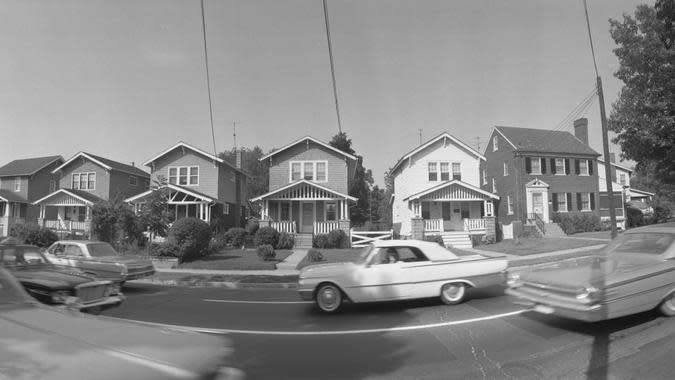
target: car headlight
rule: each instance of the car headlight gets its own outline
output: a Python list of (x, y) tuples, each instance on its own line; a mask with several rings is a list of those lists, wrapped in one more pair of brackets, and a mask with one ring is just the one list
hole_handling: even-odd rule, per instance
[(71, 292), (66, 290), (59, 290), (61, 291), (56, 291), (51, 294), (51, 299), (53, 303), (67, 303), (71, 294)]
[(583, 292), (577, 295), (575, 299), (585, 302), (590, 302), (597, 301), (600, 294), (600, 290), (596, 288), (591, 286), (592, 287), (586, 287)]
[(510, 287), (515, 287), (520, 285), (520, 274), (518, 273), (509, 273), (507, 277), (507, 285)]

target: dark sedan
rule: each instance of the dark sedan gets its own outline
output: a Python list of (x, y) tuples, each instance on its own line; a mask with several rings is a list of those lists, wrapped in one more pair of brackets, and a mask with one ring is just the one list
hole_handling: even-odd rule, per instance
[(28, 245), (6, 244), (0, 244), (0, 264), (14, 275), (31, 295), (43, 303), (54, 305), (63, 305), (83, 311), (100, 311), (100, 309), (119, 305), (125, 298), (119, 290), (119, 285), (108, 281), (98, 281), (78, 270), (61, 268), (49, 263), (38, 247)]

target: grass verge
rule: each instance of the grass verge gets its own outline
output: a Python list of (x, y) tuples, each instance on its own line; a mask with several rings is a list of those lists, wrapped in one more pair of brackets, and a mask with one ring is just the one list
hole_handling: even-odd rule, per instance
[(274, 260), (268, 261), (264, 261), (258, 257), (255, 249), (228, 249), (215, 254), (210, 255), (201, 259), (190, 262), (183, 263), (178, 265), (177, 269), (198, 269), (221, 270), (272, 270), (276, 269), (276, 264), (282, 261), (292, 253), (292, 250), (276, 250), (276, 256)]
[(521, 256), (571, 249), (586, 247), (600, 244), (604, 244), (596, 240), (560, 238), (521, 238), (517, 240), (510, 239), (494, 244), (482, 245), (475, 248), (482, 250)]
[(313, 249), (320, 252), (323, 258), (323, 261), (314, 262), (310, 262), (307, 257), (303, 258), (298, 264), (296, 268), (299, 269), (310, 265), (330, 263), (349, 262), (353, 262), (357, 259), (364, 248), (350, 248), (346, 249)]

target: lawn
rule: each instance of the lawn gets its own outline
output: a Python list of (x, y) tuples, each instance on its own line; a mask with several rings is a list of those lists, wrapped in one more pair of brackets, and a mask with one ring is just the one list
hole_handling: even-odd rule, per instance
[(595, 232), (590, 232), (576, 233), (568, 236), (578, 238), (604, 239), (609, 240), (611, 239), (611, 231), (597, 231)]
[(179, 264), (177, 269), (198, 269), (221, 270), (272, 270), (276, 269), (276, 264), (282, 261), (292, 253), (292, 250), (276, 250), (276, 258), (272, 261), (264, 261), (259, 258), (255, 249), (227, 249), (215, 254), (210, 255), (201, 259), (190, 262)]
[(604, 242), (596, 240), (561, 238), (521, 238), (517, 241), (508, 239), (495, 244), (482, 245), (474, 248), (482, 250), (509, 254), (521, 256), (570, 249), (592, 246), (600, 244), (604, 244)]
[(320, 252), (323, 257), (323, 260), (318, 262), (310, 262), (306, 257), (301, 260), (297, 265), (297, 269), (300, 269), (306, 266), (317, 264), (333, 263), (344, 262), (353, 262), (357, 259), (364, 248), (348, 248), (346, 249), (314, 249)]

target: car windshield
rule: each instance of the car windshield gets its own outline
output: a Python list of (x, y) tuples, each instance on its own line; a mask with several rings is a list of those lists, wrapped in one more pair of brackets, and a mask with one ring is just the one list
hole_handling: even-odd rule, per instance
[(92, 244), (87, 244), (87, 246), (90, 256), (94, 257), (117, 256), (119, 255), (110, 244), (106, 243), (90, 243)]
[(25, 291), (15, 278), (0, 266), (0, 306), (4, 304), (30, 302), (33, 300)]
[(360, 253), (359, 251), (358, 259), (354, 262), (357, 264), (364, 264), (370, 253), (374, 248), (374, 245), (370, 245), (363, 248), (362, 249)]
[(35, 266), (44, 264), (48, 262), (44, 256), (39, 252), (38, 248), (32, 249), (7, 248), (2, 250), (1, 259), (3, 265), (9, 267)]
[(636, 253), (658, 255), (663, 253), (672, 245), (675, 240), (675, 235), (664, 233), (627, 233), (616, 239), (608, 247), (609, 254), (620, 253)]

